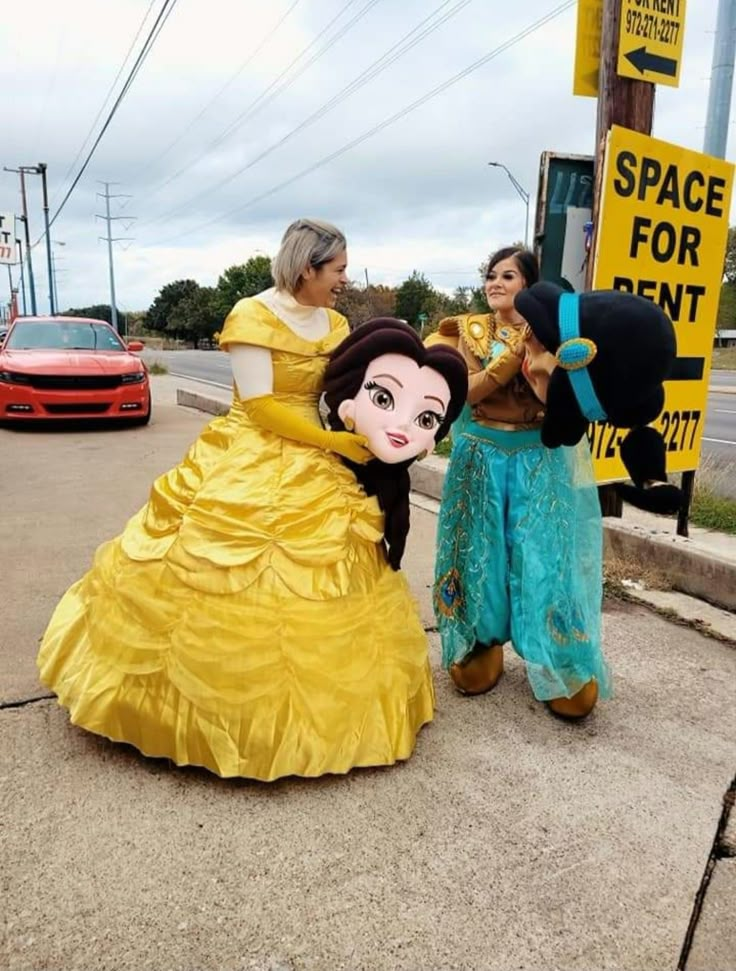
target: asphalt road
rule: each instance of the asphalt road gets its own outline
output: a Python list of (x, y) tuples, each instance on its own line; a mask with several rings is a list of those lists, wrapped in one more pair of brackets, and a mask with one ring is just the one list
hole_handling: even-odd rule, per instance
[(149, 365), (153, 362), (159, 362), (166, 366), (170, 374), (175, 376), (188, 377), (211, 383), (222, 388), (230, 388), (232, 384), (229, 360), (227, 354), (217, 351), (182, 350), (180, 351), (145, 351), (142, 355)]
[(736, 371), (730, 370), (715, 370), (711, 372), (711, 378), (710, 383), (712, 388), (721, 387), (736, 389)]
[[(703, 455), (712, 455), (719, 464), (736, 462), (736, 371), (712, 371), (710, 385), (711, 390), (708, 399), (708, 408), (703, 445)], [(731, 485), (730, 492), (736, 491), (736, 480)], [(719, 394), (719, 388), (724, 390)]]
[[(714, 371), (711, 376), (711, 390), (708, 400), (708, 410), (703, 441), (703, 456), (712, 456), (714, 461), (720, 466), (730, 462), (736, 463), (736, 371)], [(149, 351), (144, 354), (147, 361), (158, 361), (164, 364), (172, 375), (194, 378), (221, 388), (231, 388), (231, 380), (228, 356), (218, 351), (183, 350), (179, 351)], [(728, 389), (735, 393), (717, 393), (719, 388)]]

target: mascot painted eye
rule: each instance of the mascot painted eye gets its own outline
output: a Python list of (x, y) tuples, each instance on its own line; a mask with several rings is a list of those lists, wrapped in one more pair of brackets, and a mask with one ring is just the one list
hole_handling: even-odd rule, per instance
[(675, 513), (683, 500), (679, 489), (667, 481), (665, 443), (659, 432), (648, 425), (658, 417), (664, 405), (664, 381), (668, 378), (677, 353), (673, 323), (657, 305), (643, 297), (620, 291), (593, 291), (580, 294), (566, 292), (554, 284), (542, 281), (516, 294), (515, 307), (530, 327), (523, 372), (537, 395), (546, 405), (541, 442), (549, 448), (576, 444), (585, 434), (589, 421), (607, 420), (618, 428), (631, 429), (621, 444), (621, 456), (634, 485), (618, 485), (621, 497), (636, 507), (659, 513)]
[(402, 321), (392, 318), (375, 318), (356, 328), (333, 352), (325, 374), (325, 402), (329, 411), (329, 425), (334, 430), (351, 430), (365, 436), (376, 459), (359, 466), (346, 460), (369, 495), (376, 495), (385, 516), (385, 534), (389, 561), (394, 569), (399, 568), (409, 530), (409, 466), (421, 455), (431, 451), (448, 433), (451, 425), (461, 412), (467, 395), (467, 368), (459, 353), (444, 345), (425, 347), (416, 332)]

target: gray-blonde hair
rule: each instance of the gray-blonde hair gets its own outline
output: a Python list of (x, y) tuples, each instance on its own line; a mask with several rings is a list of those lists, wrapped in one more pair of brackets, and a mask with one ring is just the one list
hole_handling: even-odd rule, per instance
[(282, 239), (280, 249), (273, 261), (271, 271), (276, 287), (294, 295), (300, 286), (302, 275), (308, 267), (318, 268), (333, 259), (346, 249), (346, 239), (342, 232), (334, 226), (326, 222), (309, 219), (298, 219), (287, 228)]

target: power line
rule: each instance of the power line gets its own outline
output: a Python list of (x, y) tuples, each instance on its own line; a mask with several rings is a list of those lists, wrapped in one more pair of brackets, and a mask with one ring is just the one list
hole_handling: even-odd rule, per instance
[[(423, 96), (340, 148), (268, 190), (253, 197), (245, 203), (191, 229), (188, 233), (196, 233), (226, 218), (241, 212), (287, 187), (302, 178), (344, 154), (410, 113), (506, 51), (575, 5), (576, 0), (567, 0), (537, 20), (449, 79), (432, 89)], [(162, 240), (158, 245), (181, 239), (181, 234)]]
[[(382, 0), (369, 0), (366, 4), (331, 38), (323, 44), (307, 62), (269, 97), (265, 98), (270, 88), (257, 99), (252, 108), (249, 108), (236, 119), (215, 143), (213, 147), (217, 147), (237, 130), (259, 110), (289, 87), (313, 64), (318, 60), (357, 23), (374, 7)], [(280, 80), (300, 58), (297, 58), (276, 80)]]
[[(364, 7), (314, 54), (295, 74), (269, 95), (273, 89), (319, 40), (319, 35), (305, 48), (290, 63), (264, 91), (225, 129), (208, 144), (202, 152), (159, 185), (157, 191), (165, 187), (194, 166), (212, 150), (218, 147), (258, 111), (284, 91), (314, 63), (320, 58), (373, 7), (382, 0), (368, 0)], [(346, 4), (321, 32), (322, 34), (329, 30), (356, 0), (349, 0)]]
[(95, 118), (76, 155), (60, 183), (60, 187), (64, 185), (75, 167), (92, 135), (99, 120), (127, 63), (133, 49), (142, 31), (156, 0), (150, 0), (149, 5), (130, 44), (118, 71), (107, 92)]
[(37, 149), (42, 126), (41, 124), (45, 117), (51, 91), (55, 87), (61, 58), (61, 54), (69, 27), (69, 18), (65, 17), (60, 31), (58, 37), (54, 62), (54, 66), (46, 84), (42, 103), (39, 107), (34, 128), (33, 145), (33, 150), (31, 154), (37, 156)]
[[(163, 0), (162, 6), (156, 19), (118, 97), (115, 102), (102, 128), (90, 150), (83, 164), (61, 203), (54, 214), (49, 223), (49, 229), (59, 216), (87, 167), (95, 151), (111, 122), (118, 108), (127, 93), (159, 34), (175, 5), (178, 0)], [(34, 247), (44, 238), (45, 232), (35, 242)]]
[(167, 220), (196, 202), (228, 184), (244, 172), (251, 168), (293, 137), (314, 123), (382, 72), (450, 19), (471, 2), (471, 0), (457, 0), (454, 7), (447, 11), (432, 24), (427, 26), (452, 0), (444, 0), (438, 7), (405, 35), (333, 97), (294, 128), (227, 177), (208, 187), (185, 203), (179, 205), (158, 217), (151, 219), (148, 224)]
[(290, 6), (237, 70), (218, 90), (186, 127), (170, 144), (134, 176), (136, 180), (171, 151), (175, 146), (179, 144), (201, 118), (208, 112), (211, 107), (252, 62), (269, 41), (277, 32), (287, 18), (302, 0), (293, 0)]

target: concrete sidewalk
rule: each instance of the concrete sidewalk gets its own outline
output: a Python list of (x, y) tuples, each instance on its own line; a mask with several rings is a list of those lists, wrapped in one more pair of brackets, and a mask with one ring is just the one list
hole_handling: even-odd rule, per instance
[[(154, 378), (155, 416), (149, 428), (87, 433), (0, 433), (5, 498), (0, 525), (0, 544), (14, 556), (3, 578), (4, 623), (0, 627), (0, 709), (3, 915), (0, 966), (9, 971), (117, 971), (148, 968), (193, 971), (475, 971), (666, 971), (677, 966), (694, 912), (700, 914), (682, 966), (689, 971), (733, 971), (736, 861), (713, 851), (723, 801), (736, 765), (736, 650), (633, 604), (611, 602), (604, 614), (604, 649), (614, 671), (617, 694), (580, 726), (559, 722), (531, 697), (521, 663), (508, 651), (507, 671), (496, 691), (475, 700), (456, 696), (440, 668), (430, 600), (436, 516), (415, 504), (405, 569), (429, 634), (437, 692), (437, 719), (421, 733), (414, 756), (403, 765), (308, 781), (287, 780), (269, 785), (220, 780), (195, 769), (181, 770), (79, 731), (36, 682), (36, 646), (58, 596), (88, 568), (95, 546), (116, 533), (146, 497), (153, 477), (179, 460), (209, 416), (177, 405), (174, 378)], [(725, 827), (717, 846), (735, 835)]]

